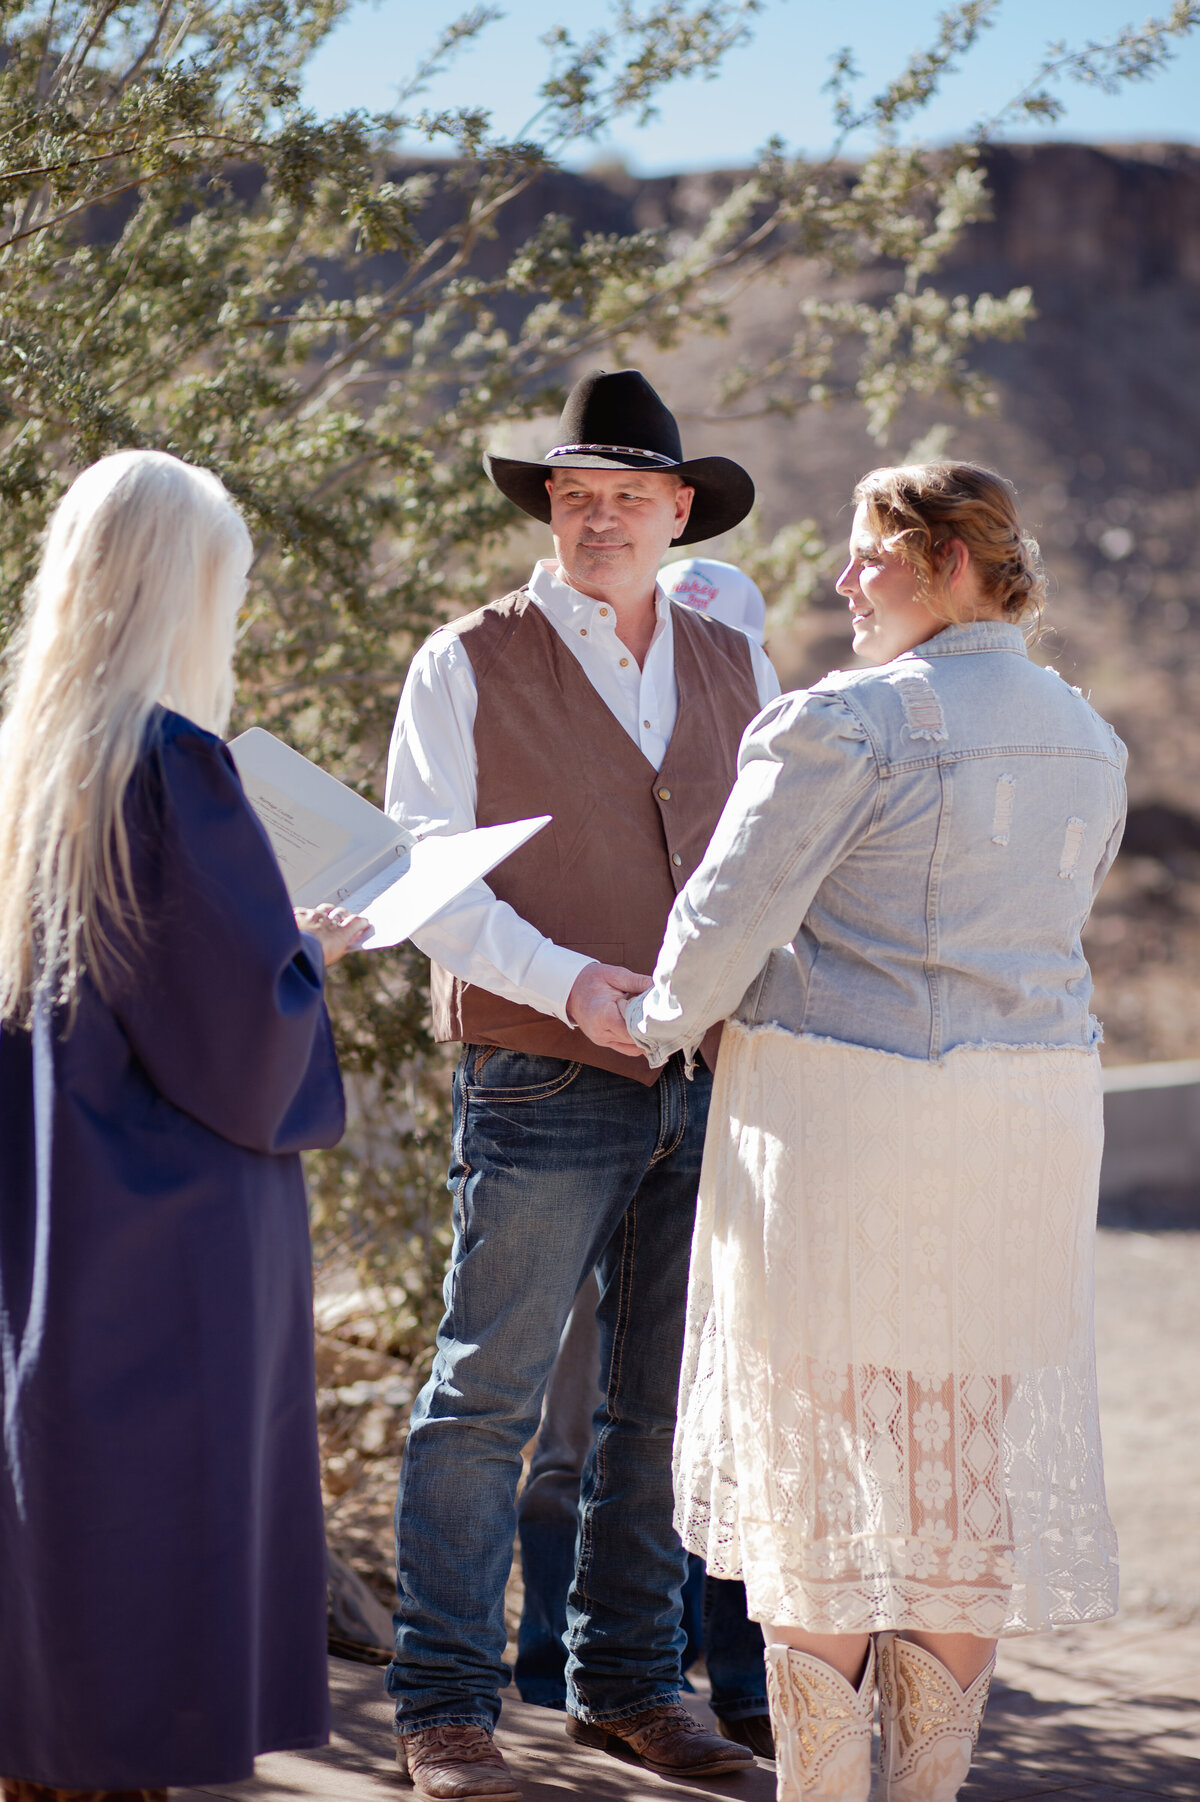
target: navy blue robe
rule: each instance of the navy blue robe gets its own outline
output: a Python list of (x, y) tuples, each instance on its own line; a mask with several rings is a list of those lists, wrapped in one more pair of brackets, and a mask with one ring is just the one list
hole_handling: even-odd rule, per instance
[(343, 1097), (324, 999), (320, 947), (297, 931), (279, 869), (221, 742), (175, 714), (157, 715), (126, 808), (143, 922), (133, 966), (107, 1002), (85, 981), (76, 1016), (0, 1032), (0, 1724), (0, 1775), (67, 1788), (193, 1786), (248, 1777), (256, 1753), (327, 1741), (324, 1544), (316, 1440), (309, 1242), (300, 1149), (335, 1144), (344, 1127)]

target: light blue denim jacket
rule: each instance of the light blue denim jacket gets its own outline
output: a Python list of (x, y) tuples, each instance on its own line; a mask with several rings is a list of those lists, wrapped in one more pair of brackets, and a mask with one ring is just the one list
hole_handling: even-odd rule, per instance
[(1101, 1032), (1090, 1012), (1091, 980), (1079, 936), (1124, 829), (1126, 750), (1109, 725), (1058, 675), (1029, 661), (1019, 626), (987, 621), (952, 627), (883, 667), (830, 674), (810, 690), (785, 694), (752, 721), (741, 743), (738, 778), (702, 862), (676, 900), (649, 994), (631, 1003), (626, 1018), (656, 1067), (681, 1047), (690, 1057), (709, 1025), (729, 1016), (934, 1061), (959, 1046), (1091, 1047)]

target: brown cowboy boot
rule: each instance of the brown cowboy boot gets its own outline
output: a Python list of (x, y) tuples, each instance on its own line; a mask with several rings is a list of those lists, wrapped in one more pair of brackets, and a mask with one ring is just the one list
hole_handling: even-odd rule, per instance
[(435, 1725), (397, 1736), (396, 1760), (400, 1773), (412, 1782), (417, 1797), (440, 1801), (446, 1798), (487, 1798), (489, 1802), (520, 1802), (520, 1794), (491, 1735), (482, 1725), (474, 1723), (462, 1725)]
[(723, 1737), (748, 1747), (755, 1756), (773, 1762), (777, 1758), (769, 1714), (757, 1714), (733, 1720), (717, 1715), (717, 1731)]
[(576, 1743), (619, 1754), (632, 1752), (643, 1765), (667, 1776), (706, 1776), (746, 1769), (754, 1763), (753, 1752), (706, 1729), (679, 1703), (660, 1705), (614, 1721), (590, 1724), (569, 1716), (566, 1727), (567, 1736)]

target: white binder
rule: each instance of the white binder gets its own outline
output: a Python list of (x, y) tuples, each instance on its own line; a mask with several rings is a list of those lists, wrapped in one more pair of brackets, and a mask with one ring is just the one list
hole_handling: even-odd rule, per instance
[(310, 907), (333, 902), (372, 921), (372, 931), (357, 949), (382, 949), (403, 941), (546, 825), (551, 815), (417, 840), (374, 806), (278, 738), (261, 728), (252, 728), (228, 744), (243, 786), (271, 841), (294, 906)]

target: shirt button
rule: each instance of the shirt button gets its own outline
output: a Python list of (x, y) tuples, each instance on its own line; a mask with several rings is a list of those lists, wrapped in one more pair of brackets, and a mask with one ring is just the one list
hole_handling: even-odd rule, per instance
[(608, 609), (604, 607), (599, 608), (600, 617), (605, 618), (608, 616)]
[(657, 792), (658, 796), (661, 800), (666, 801), (671, 798), (671, 792), (669, 788), (661, 786)]
[(643, 727), (648, 730), (650, 729), (651, 723), (648, 719), (643, 721)]
[(671, 859), (673, 866), (680, 867), (682, 863), (682, 859), (679, 853), (673, 853)]
[(580, 636), (587, 636), (587, 632), (586, 628), (580, 628)]
[(624, 668), (628, 666), (629, 662), (629, 657), (622, 657), (620, 660), (620, 667)]

